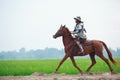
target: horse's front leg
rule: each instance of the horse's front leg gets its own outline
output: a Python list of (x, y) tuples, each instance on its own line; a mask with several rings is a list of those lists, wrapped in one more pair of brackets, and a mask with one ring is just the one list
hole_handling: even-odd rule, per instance
[(83, 74), (83, 73), (81, 69), (77, 66), (73, 56), (70, 57), (70, 58), (75, 68), (77, 68), (80, 73), (81, 73), (82, 76)]
[(60, 62), (58, 66), (54, 72), (55, 73), (56, 73), (65, 60), (68, 58), (68, 54), (67, 56), (66, 54)]

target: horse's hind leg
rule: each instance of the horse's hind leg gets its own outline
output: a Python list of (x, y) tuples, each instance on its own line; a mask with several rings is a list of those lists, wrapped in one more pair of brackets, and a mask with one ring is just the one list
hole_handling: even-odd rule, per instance
[(111, 72), (112, 74), (113, 70), (107, 58), (104, 57), (103, 53), (99, 54), (101, 55), (97, 55), (104, 61), (106, 61), (104, 62), (108, 65)]
[(92, 63), (88, 68), (86, 71), (88, 73), (93, 66), (94, 66), (96, 62), (95, 57), (95, 53), (91, 53), (90, 55), (89, 53), (90, 58), (92, 62)]

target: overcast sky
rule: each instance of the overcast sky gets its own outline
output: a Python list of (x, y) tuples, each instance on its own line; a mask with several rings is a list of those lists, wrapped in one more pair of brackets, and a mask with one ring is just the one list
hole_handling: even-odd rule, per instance
[(83, 22), (84, 20), (84, 27), (86, 28), (87, 32), (88, 39), (95, 39), (104, 41), (108, 46), (109, 47), (114, 48), (112, 49), (120, 48), (120, 0), (0, 0), (0, 51), (17, 50), (18, 50), (23, 47), (27, 49), (27, 50), (34, 49), (43, 49), (47, 47), (50, 48), (50, 47), (55, 48), (62, 49), (63, 47), (62, 41), (61, 38), (55, 39), (52, 38), (52, 36), (59, 28), (61, 24), (66, 24), (67, 27), (72, 31), (74, 28), (75, 23), (73, 18), (77, 16), (81, 16), (82, 20)]

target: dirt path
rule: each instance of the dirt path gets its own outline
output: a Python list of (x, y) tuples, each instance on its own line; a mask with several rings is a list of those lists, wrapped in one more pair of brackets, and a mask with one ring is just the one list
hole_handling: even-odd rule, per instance
[(74, 75), (62, 74), (45, 74), (36, 72), (31, 75), (29, 76), (0, 76), (0, 80), (120, 80), (120, 73), (118, 74), (111, 75), (110, 73), (97, 73), (85, 74), (82, 76), (79, 74)]

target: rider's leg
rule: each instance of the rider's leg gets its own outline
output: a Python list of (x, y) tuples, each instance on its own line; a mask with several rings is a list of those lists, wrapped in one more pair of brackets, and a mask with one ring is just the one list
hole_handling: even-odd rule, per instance
[(84, 50), (80, 42), (78, 41), (76, 41), (77, 44), (81, 50), (82, 54), (84, 51)]

